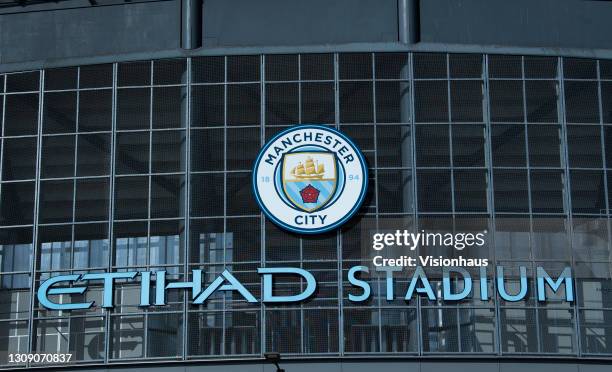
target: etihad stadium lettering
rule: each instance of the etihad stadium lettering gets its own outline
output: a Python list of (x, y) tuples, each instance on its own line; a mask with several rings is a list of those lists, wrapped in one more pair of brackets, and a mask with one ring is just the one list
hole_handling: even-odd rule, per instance
[[(113, 295), (116, 280), (128, 281), (132, 280), (140, 286), (140, 307), (165, 306), (167, 290), (189, 290), (193, 305), (203, 305), (215, 292), (231, 291), (240, 294), (247, 302), (280, 303), (294, 303), (304, 301), (315, 295), (317, 283), (313, 274), (301, 268), (281, 267), (277, 268), (259, 268), (258, 272), (262, 281), (262, 294), (259, 300), (228, 270), (223, 271), (214, 281), (204, 288), (203, 283), (203, 271), (199, 269), (191, 270), (191, 281), (179, 282), (167, 282), (165, 271), (142, 271), (61, 275), (50, 278), (43, 282), (37, 292), (38, 300), (43, 307), (54, 310), (68, 310), (87, 309), (94, 306), (94, 302), (55, 301), (50, 296), (85, 294), (91, 281), (102, 286), (102, 308), (114, 308)], [(477, 296), (482, 300), (488, 300), (495, 295), (489, 290), (489, 278), (485, 267), (480, 268), (479, 277), (475, 278), (466, 270), (460, 267), (446, 267), (442, 269), (441, 287), (435, 290), (422, 267), (416, 267), (404, 293), (394, 293), (395, 283), (394, 270), (384, 270), (383, 279), (386, 285), (386, 300), (391, 301), (401, 295), (407, 302), (414, 296), (426, 296), (429, 300), (460, 301), (475, 295), (474, 287), (478, 286)], [(563, 286), (565, 301), (574, 302), (574, 286), (570, 268), (566, 267), (555, 280), (541, 267), (537, 267), (535, 275), (536, 284), (535, 289), (538, 301), (546, 301), (548, 294), (559, 292)], [(497, 291), (501, 299), (511, 302), (522, 301), (528, 294), (528, 280), (526, 267), (519, 267), (519, 276), (508, 278), (504, 276), (504, 266), (497, 266), (495, 278)], [(353, 287), (348, 296), (350, 302), (365, 302), (372, 296), (371, 286), (367, 279), (369, 268), (365, 266), (354, 266), (348, 270), (347, 280)], [(306, 286), (301, 292), (289, 295), (274, 295), (274, 280), (275, 276), (296, 276), (305, 282)], [(508, 281), (518, 282), (518, 289), (508, 290)], [(463, 285), (456, 285), (457, 281), (461, 281)]]

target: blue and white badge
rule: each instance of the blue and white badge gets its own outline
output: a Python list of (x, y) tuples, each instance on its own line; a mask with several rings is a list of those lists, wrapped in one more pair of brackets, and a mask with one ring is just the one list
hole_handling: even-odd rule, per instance
[(365, 160), (357, 146), (345, 135), (329, 127), (318, 125), (304, 125), (291, 128), (280, 133), (267, 143), (260, 152), (255, 162), (253, 174), (253, 187), (257, 202), (266, 216), (276, 224), (292, 232), (308, 234), (322, 233), (339, 227), (355, 214), (363, 202), (367, 188), (367, 168)]

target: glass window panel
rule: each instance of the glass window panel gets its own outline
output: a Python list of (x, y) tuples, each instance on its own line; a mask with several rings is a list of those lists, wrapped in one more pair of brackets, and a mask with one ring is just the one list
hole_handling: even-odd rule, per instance
[(612, 354), (612, 310), (580, 310), (581, 336), (581, 345), (583, 352), (591, 354)]
[(275, 84), (266, 84), (266, 123), (270, 125), (284, 125), (297, 123), (299, 120), (299, 85), (296, 83), (277, 83)]
[(548, 78), (552, 79), (557, 77), (557, 73), (558, 59), (555, 57), (531, 56), (524, 56), (525, 72), (525, 78), (535, 78), (539, 79), (544, 78)]
[(490, 110), (491, 120), (494, 122), (524, 122), (523, 94), (523, 85), (521, 81), (507, 80), (492, 80), (489, 87)]
[(477, 167), (484, 166), (485, 155), (484, 150), (484, 145), (485, 141), (484, 136), (485, 133), (484, 126), (478, 125), (454, 125), (452, 128), (452, 135), (453, 141), (452, 145), (453, 153), (453, 166), (458, 167)]
[(601, 94), (601, 98), (603, 121), (605, 123), (612, 123), (612, 81), (601, 81), (600, 84)]
[(554, 123), (558, 121), (557, 100), (557, 82), (544, 80), (530, 81), (529, 80), (525, 82), (527, 113), (527, 121), (531, 123)]
[(522, 57), (514, 55), (488, 55), (489, 63), (489, 76), (492, 78), (522, 78)]
[(299, 261), (301, 256), (300, 239), (299, 237), (277, 226), (268, 220), (266, 220), (265, 229), (265, 233), (266, 261)]
[(340, 122), (347, 123), (369, 123), (373, 122), (373, 88), (371, 82), (340, 82), (340, 89), (339, 97), (340, 103)]
[(224, 126), (225, 117), (224, 111), (225, 97), (225, 89), (223, 85), (212, 85), (208, 86), (193, 86), (191, 102), (192, 127)]
[(376, 79), (408, 79), (409, 73), (408, 53), (375, 53), (375, 69)]
[[(304, 319), (303, 324), (304, 333), (303, 338), (303, 354), (326, 353), (338, 353), (338, 313), (336, 309), (317, 309), (315, 310), (305, 310), (303, 315)], [(402, 336), (397, 336), (397, 339), (402, 340)]]
[(185, 163), (186, 151), (186, 140), (184, 131), (156, 131), (152, 133), (152, 163), (151, 167), (153, 173), (160, 173), (179, 172), (184, 171), (186, 167)]
[(80, 70), (79, 81), (80, 88), (87, 88), (108, 87), (112, 86), (113, 74), (113, 64), (101, 64), (99, 65), (80, 66)]
[(482, 170), (455, 170), (453, 175), (455, 186), (455, 211), (464, 212), (487, 212), (487, 188), (486, 171)]
[(483, 122), (483, 83), (479, 80), (459, 80), (457, 81), (451, 81), (450, 89), (451, 99), (451, 120), (454, 122)]
[(77, 86), (77, 81), (78, 67), (66, 67), (64, 68), (59, 68), (49, 69), (45, 70), (45, 90), (52, 90), (75, 89)]
[(182, 344), (183, 332), (182, 321), (183, 315), (171, 313), (169, 314), (152, 314), (147, 317), (147, 338), (148, 342), (147, 349), (147, 357), (177, 357), (182, 356)]
[(115, 359), (134, 358), (144, 358), (144, 316), (139, 315), (137, 316), (117, 316), (111, 317), (111, 329), (110, 346), (111, 350), (110, 357)]
[(575, 331), (573, 311), (561, 309), (539, 309), (538, 312), (541, 342), (541, 351), (545, 353), (566, 354), (570, 354), (574, 352), (575, 346)]
[(527, 170), (494, 170), (493, 175), (495, 208), (497, 212), (529, 212), (529, 200)]
[(298, 55), (265, 55), (265, 66), (266, 72), (265, 77), (267, 81), (291, 81), (298, 80)]
[(301, 78), (303, 80), (333, 80), (334, 76), (334, 63), (333, 54), (300, 54)]
[(606, 260), (610, 255), (608, 232), (608, 221), (606, 217), (594, 217), (574, 217), (572, 220), (573, 225), (572, 246), (574, 253), (577, 259), (586, 261), (597, 260)]
[(532, 167), (559, 167), (561, 154), (560, 147), (560, 128), (556, 125), (528, 125), (529, 162)]
[(168, 218), (184, 216), (184, 206), (185, 202), (184, 197), (185, 187), (184, 176), (178, 175), (165, 175), (163, 176), (155, 175), (151, 177), (151, 218)]
[[(0, 323), (0, 327), (5, 330), (0, 336), (0, 349), (4, 351), (0, 355), (0, 364), (5, 365), (9, 363), (8, 356), (9, 354), (26, 353), (28, 349), (28, 322), (24, 321), (19, 322), (4, 322)], [(25, 365), (20, 363), (16, 363), (16, 365)]]
[(40, 76), (40, 71), (33, 71), (29, 72), (19, 73), (6, 74), (6, 92), (14, 92), (35, 91), (39, 90)]
[(447, 78), (447, 55), (440, 53), (415, 53), (413, 56), (413, 62), (414, 76), (416, 79), (437, 78)]
[(564, 179), (562, 171), (531, 171), (530, 177), (531, 187), (531, 191), (532, 211), (535, 213), (564, 213), (564, 205), (563, 198), (565, 186), (564, 185)]
[(150, 116), (151, 94), (151, 88), (137, 88), (135, 89), (121, 89), (117, 90), (117, 130), (147, 129), (150, 128)]
[(194, 83), (215, 83), (224, 82), (225, 78), (225, 57), (219, 56), (214, 56), (210, 57), (200, 57), (192, 58), (192, 79)]
[(231, 196), (231, 198), (227, 198), (227, 215), (242, 215), (259, 214), (260, 211), (253, 197), (251, 188), (252, 176), (251, 172), (236, 172), (227, 174), (227, 185), (226, 194)]
[(571, 255), (569, 248), (568, 230), (567, 219), (563, 216), (535, 216), (532, 221), (532, 250), (534, 258), (545, 259), (552, 259), (569, 260)]
[(482, 55), (478, 54), (457, 54), (453, 53), (449, 55), (449, 62), (450, 78), (481, 78), (482, 74)]
[(77, 176), (95, 176), (108, 175), (110, 171), (110, 155), (111, 135), (102, 133), (103, 134), (81, 134), (78, 136), (77, 155)]
[(260, 235), (261, 237), (260, 224), (260, 217), (254, 218), (229, 218), (226, 223), (225, 254), (225, 259), (226, 263), (233, 262), (259, 262), (261, 258)]
[(416, 309), (381, 309), (381, 334), (382, 338), (381, 351), (386, 352), (416, 352), (418, 344), (417, 334), (417, 316)]
[(149, 132), (136, 132), (132, 133), (117, 133), (116, 138), (117, 144), (115, 164), (115, 170), (116, 174), (142, 174), (149, 173), (149, 156), (150, 136)]
[(379, 309), (356, 309), (344, 308), (344, 335), (345, 339), (344, 346), (346, 353), (373, 352), (380, 352), (380, 346)]
[(132, 62), (120, 63), (118, 66), (118, 71), (117, 75), (118, 86), (132, 86), (149, 85), (151, 82), (151, 65), (150, 61), (140, 61), (136, 62)]
[(25, 137), (23, 138), (5, 138), (2, 147), (3, 152), (2, 165), (2, 180), (34, 179), (36, 171), (37, 137)]
[(34, 182), (19, 182), (17, 183), (5, 183), (1, 185), (0, 200), (0, 225), (4, 226), (32, 224), (33, 220), (34, 194), (35, 186)]
[(372, 54), (368, 53), (343, 53), (339, 55), (339, 78), (343, 80), (352, 79), (372, 79)]
[(411, 121), (410, 116), (410, 101), (409, 82), (401, 81), (378, 81), (376, 84), (376, 121), (379, 123), (406, 123)]
[[(195, 174), (191, 175), (191, 184), (190, 188), (191, 192), (191, 206), (190, 215), (198, 217), (205, 216), (224, 216), (224, 177), (223, 173), (212, 173), (210, 174)], [(228, 193), (227, 195), (233, 195)]]
[(227, 82), (241, 82), (260, 81), (260, 72), (261, 64), (259, 55), (249, 55), (245, 56), (227, 56)]
[(564, 77), (567, 79), (597, 79), (597, 61), (593, 59), (569, 58), (563, 58), (563, 67)]
[(19, 271), (29, 271), (32, 258), (32, 228), (30, 227), (22, 228), (0, 229), (0, 272), (5, 273)]
[(495, 313), (493, 309), (477, 309), (463, 308), (459, 310), (459, 316), (461, 340), (460, 348), (462, 352), (477, 353), (493, 353), (496, 349)]
[[(420, 170), (417, 175), (418, 191), (418, 196), (419, 210), (422, 212), (452, 212), (451, 186), (451, 178), (450, 171), (446, 170)], [(436, 195), (436, 198), (427, 197), (431, 195)]]
[(38, 94), (18, 94), (14, 95), (9, 95), (5, 96), (4, 136), (36, 135), (38, 131), (38, 118), (39, 98)]
[(266, 311), (266, 350), (284, 353), (300, 353), (302, 350), (302, 326), (300, 310), (276, 310), (276, 311)]
[(416, 163), (419, 167), (442, 166), (450, 166), (449, 128), (445, 125), (418, 125), (416, 128)]
[(568, 154), (570, 167), (593, 168), (602, 168), (602, 159), (601, 130), (600, 126), (587, 126), (567, 125), (568, 147)]
[(179, 59), (166, 59), (153, 61), (153, 85), (160, 85), (177, 84), (186, 83), (187, 60), (183, 58)]
[(38, 245), (38, 261), (37, 269), (40, 271), (65, 270), (70, 268), (72, 244), (72, 226), (44, 226), (39, 228)]
[(114, 265), (120, 267), (127, 267), (139, 265), (146, 265), (147, 261), (148, 240), (147, 235), (147, 221), (142, 222), (133, 222), (115, 223), (113, 228), (114, 240), (114, 248), (115, 260)]
[(252, 127), (248, 128), (227, 128), (227, 162), (226, 160), (227, 170), (244, 170), (251, 169), (254, 159), (255, 159), (260, 148), (260, 138), (261, 136), (259, 127)]
[(599, 123), (598, 90), (597, 82), (569, 81), (565, 81), (565, 91), (566, 119), (568, 123)]
[(77, 96), (76, 92), (52, 92), (44, 94), (43, 126), (43, 134), (68, 133), (72, 133), (76, 132), (76, 116)]
[(185, 87), (158, 87), (153, 89), (153, 109), (152, 126), (154, 129), (169, 128), (184, 128), (186, 119), (185, 115), (187, 107), (187, 91)]
[(524, 125), (493, 125), (491, 128), (491, 148), (493, 161), (493, 165), (499, 167), (526, 167), (525, 130)]
[(73, 268), (77, 269), (105, 267), (109, 264), (108, 257), (109, 252), (108, 223), (99, 223), (97, 224), (81, 224), (75, 225), (74, 238)]
[(413, 209), (413, 183), (411, 170), (378, 170), (378, 209), (379, 213), (410, 213)]
[(223, 219), (219, 218), (217, 219), (191, 219), (190, 226), (190, 263), (224, 263), (224, 255), (225, 239)]
[(449, 118), (448, 105), (448, 90), (447, 81), (414, 81), (414, 97), (415, 122), (448, 122)]
[(148, 177), (144, 176), (145, 177), (119, 177), (115, 179), (115, 219), (127, 219), (148, 218), (148, 204), (149, 186)]
[(408, 168), (412, 166), (412, 149), (411, 128), (408, 126), (382, 125), (376, 125), (377, 157), (378, 167), (395, 167)]
[(108, 219), (109, 209), (109, 178), (96, 178), (94, 179), (78, 179), (76, 182), (76, 195), (75, 220), (80, 222), (83, 221), (100, 221)]
[(167, 221), (152, 221), (150, 229), (150, 250), (149, 265), (179, 264), (183, 262), (184, 230), (184, 222), (181, 220), (169, 220)]
[(52, 181), (43, 181), (40, 183), (39, 218), (39, 223), (52, 223), (71, 222), (73, 218), (73, 190), (74, 184), (73, 180), (54, 180)]
[(41, 171), (41, 178), (51, 178), (70, 177), (74, 176), (75, 168), (75, 142), (76, 136), (72, 135), (64, 135), (60, 136), (44, 136), (42, 140)]
[(79, 102), (78, 125), (80, 132), (107, 131), (111, 131), (112, 121), (112, 91), (109, 89), (104, 89), (102, 90), (80, 91), (79, 94)]
[(499, 259), (528, 259), (531, 257), (530, 250), (530, 220), (528, 215), (523, 216), (517, 215), (496, 215), (496, 221), (495, 238), (496, 254)]
[(227, 85), (227, 105), (226, 109), (227, 113), (227, 121), (229, 125), (251, 125), (260, 123), (260, 114), (261, 110), (260, 99), (260, 84), (241, 84), (239, 85)]
[(302, 123), (335, 123), (335, 92), (333, 83), (312, 83), (301, 83), (301, 105)]
[(605, 183), (603, 172), (599, 171), (589, 171), (571, 170), (571, 186), (572, 208), (572, 212), (577, 213), (582, 213), (601, 214), (605, 212)]
[(189, 314), (189, 355), (222, 355), (223, 341), (224, 325), (223, 312), (201, 312)]
[(538, 351), (537, 327), (535, 309), (519, 308), (502, 308), (500, 311), (501, 337), (501, 348), (503, 353), (533, 353)]
[(191, 135), (191, 171), (220, 171), (224, 170), (224, 129), (207, 129), (203, 130), (192, 130)]
[(29, 317), (30, 309), (30, 298), (31, 280), (29, 274), (4, 274), (0, 276), (0, 319), (4, 320), (9, 319), (26, 319)]
[(456, 352), (460, 351), (459, 346), (458, 320), (456, 308), (426, 308), (422, 310), (422, 326), (423, 352)]

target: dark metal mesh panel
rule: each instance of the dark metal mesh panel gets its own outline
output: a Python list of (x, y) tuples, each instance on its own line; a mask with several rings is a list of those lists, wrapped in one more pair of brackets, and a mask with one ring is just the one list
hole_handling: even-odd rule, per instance
[(187, 67), (186, 59), (183, 58), (179, 59), (157, 60), (153, 62), (153, 84), (156, 85), (181, 84), (185, 84), (187, 81), (186, 71)]
[(151, 85), (151, 61), (143, 61), (141, 62), (131, 62), (118, 64), (117, 81), (118, 86), (132, 86)]
[(368, 53), (348, 53), (339, 55), (339, 77), (341, 80), (358, 79), (372, 79), (372, 54)]
[(297, 55), (267, 55), (265, 58), (265, 77), (266, 81), (293, 81), (298, 80), (299, 70), (298, 62), (299, 56)]
[(87, 88), (110, 87), (112, 86), (113, 76), (113, 64), (102, 64), (100, 65), (81, 66), (79, 73), (79, 88)]
[(77, 89), (78, 67), (68, 67), (66, 68), (49, 69), (45, 71), (45, 90), (54, 90), (73, 89)]
[(304, 54), (300, 56), (300, 67), (301, 65), (300, 78), (303, 80), (334, 80), (334, 58), (333, 54)]
[(221, 83), (225, 81), (225, 57), (201, 57), (192, 59), (192, 81), (195, 83)]

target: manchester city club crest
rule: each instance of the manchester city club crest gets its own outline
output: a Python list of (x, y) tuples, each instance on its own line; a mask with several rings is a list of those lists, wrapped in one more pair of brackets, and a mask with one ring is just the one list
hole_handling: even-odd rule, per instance
[(364, 199), (367, 187), (367, 167), (362, 154), (353, 142), (343, 134), (326, 126), (314, 125), (303, 125), (286, 130), (277, 135), (263, 147), (254, 165), (253, 180), (254, 193), (258, 203), (265, 215), (276, 224), (292, 232), (311, 234), (326, 232), (338, 227), (347, 221), (359, 208)]

